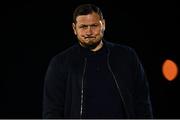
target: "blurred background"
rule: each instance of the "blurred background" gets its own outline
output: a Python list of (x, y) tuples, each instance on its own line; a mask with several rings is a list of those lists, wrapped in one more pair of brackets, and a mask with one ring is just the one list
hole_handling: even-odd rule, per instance
[(2, 52), (5, 57), (3, 57), (4, 62), (7, 69), (3, 69), (8, 73), (3, 75), (1, 85), (0, 118), (41, 118), (42, 106), (42, 99), (44, 76), (50, 60), (55, 55), (77, 42), (71, 27), (73, 10), (74, 10), (76, 6), (82, 3), (93, 3), (99, 6), (103, 12), (106, 23), (105, 39), (115, 43), (127, 45), (135, 49), (143, 65), (148, 78), (153, 109), (154, 117), (157, 118), (180, 118), (180, 79), (179, 74), (170, 81), (165, 78), (162, 73), (162, 68), (163, 62), (167, 59), (171, 59), (177, 66), (178, 69), (180, 66), (180, 57), (178, 40), (180, 40), (180, 22), (179, 5), (176, 0), (167, 1), (153, 0), (149, 1), (139, 0), (132, 1), (128, 0), (94, 0), (82, 0), (40, 1), (32, 0), (20, 1), (8, 1), (3, 7), (5, 11), (2, 15), (3, 22), (2, 33), (5, 37), (2, 37), (2, 41), (4, 42)]

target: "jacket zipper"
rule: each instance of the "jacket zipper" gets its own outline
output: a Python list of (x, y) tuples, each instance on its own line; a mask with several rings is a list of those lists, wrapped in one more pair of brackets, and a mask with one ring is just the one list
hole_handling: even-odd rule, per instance
[(83, 106), (84, 92), (84, 80), (86, 69), (87, 62), (87, 58), (85, 58), (84, 66), (82, 78), (81, 89), (81, 100), (80, 113), (80, 118), (82, 118), (83, 110)]
[(108, 55), (107, 61), (108, 67), (108, 68), (110, 71), (112, 75), (118, 90), (120, 96), (122, 100), (124, 106), (125, 112), (127, 116), (127, 118), (129, 118), (128, 111), (126, 107), (126, 104), (123, 96), (122, 95), (121, 91), (116, 78), (113, 72), (109, 63), (109, 53)]

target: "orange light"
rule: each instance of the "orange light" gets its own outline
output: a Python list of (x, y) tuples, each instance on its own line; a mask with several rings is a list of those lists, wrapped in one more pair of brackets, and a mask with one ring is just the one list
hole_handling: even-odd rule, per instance
[(171, 81), (175, 79), (178, 73), (178, 68), (176, 64), (176, 63), (171, 60), (167, 59), (168, 60), (165, 60), (162, 66), (162, 72), (165, 78), (169, 81)]

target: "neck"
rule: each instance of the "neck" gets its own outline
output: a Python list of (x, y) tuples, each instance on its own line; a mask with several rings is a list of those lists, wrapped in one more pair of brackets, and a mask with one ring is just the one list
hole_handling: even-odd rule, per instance
[(93, 52), (95, 52), (99, 50), (103, 47), (103, 44), (102, 39), (101, 41), (96, 47), (96, 48), (90, 50)]

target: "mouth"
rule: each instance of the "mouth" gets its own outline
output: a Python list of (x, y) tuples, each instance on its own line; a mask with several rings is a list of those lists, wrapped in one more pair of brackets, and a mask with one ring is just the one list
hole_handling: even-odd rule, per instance
[(86, 39), (93, 39), (97, 37), (95, 37), (83, 37)]

